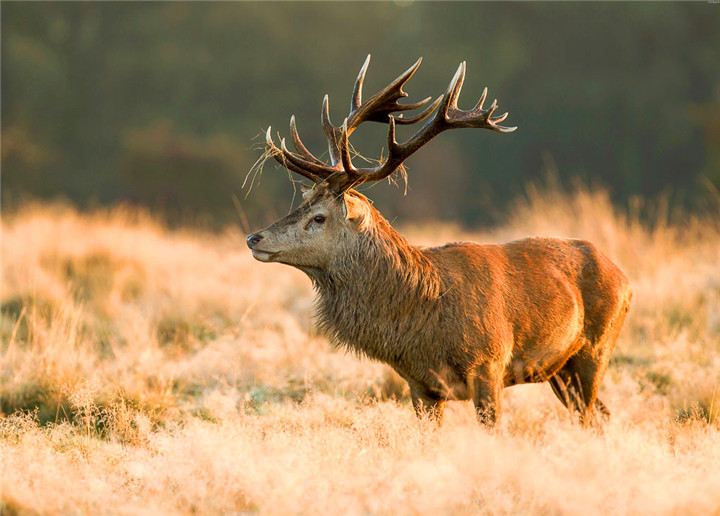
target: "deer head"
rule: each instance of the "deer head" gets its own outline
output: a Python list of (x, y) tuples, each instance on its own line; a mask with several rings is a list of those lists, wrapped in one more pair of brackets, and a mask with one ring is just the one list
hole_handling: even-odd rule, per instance
[[(445, 92), (417, 116), (405, 118), (402, 112), (426, 106), (430, 101), (430, 97), (413, 104), (401, 104), (397, 101), (409, 95), (402, 89), (421, 64), (422, 58), (385, 88), (363, 102), (362, 87), (370, 59), (369, 54), (355, 82), (351, 102), (351, 110), (341, 126), (336, 126), (330, 121), (328, 96), (324, 96), (321, 121), (328, 143), (330, 163), (324, 162), (313, 155), (302, 142), (298, 134), (294, 115), (290, 120), (290, 132), (296, 152), (289, 151), (283, 138), (278, 148), (272, 139), (271, 128), (266, 129), (267, 152), (285, 167), (313, 181), (315, 187), (305, 193), (303, 203), (288, 215), (260, 232), (247, 236), (247, 243), (255, 258), (261, 261), (275, 261), (295, 266), (302, 269), (324, 269), (332, 262), (342, 243), (365, 231), (369, 231), (380, 216), (365, 197), (352, 189), (362, 184), (381, 180), (400, 170), (404, 172), (403, 162), (435, 136), (448, 129), (461, 128), (483, 128), (502, 133), (513, 132), (516, 128), (497, 125), (509, 115), (492, 116), (497, 108), (497, 100), (487, 109), (482, 108), (488, 92), (485, 88), (476, 106), (468, 111), (457, 108), (457, 102), (464, 80), (466, 64), (462, 62)], [(388, 155), (376, 167), (357, 168), (352, 162), (349, 138), (353, 131), (366, 120), (388, 124)], [(407, 142), (397, 143), (395, 135), (395, 124), (416, 124), (425, 122)]]
[(280, 262), (304, 269), (326, 269), (333, 260), (341, 243), (346, 242), (355, 234), (361, 231), (372, 219), (371, 206), (365, 197), (353, 190), (338, 194), (326, 183), (321, 183), (312, 189), (304, 191), (304, 202), (289, 214), (263, 230), (247, 237), (247, 243), (256, 259), (265, 262)]

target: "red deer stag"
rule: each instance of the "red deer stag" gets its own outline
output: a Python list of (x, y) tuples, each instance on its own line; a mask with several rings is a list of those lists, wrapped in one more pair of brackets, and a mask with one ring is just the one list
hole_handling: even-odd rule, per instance
[[(354, 84), (350, 113), (339, 128), (330, 122), (327, 95), (323, 100), (322, 125), (328, 141), (330, 164), (317, 159), (300, 141), (293, 116), (289, 128), (297, 152), (288, 151), (284, 139), (277, 148), (268, 127), (266, 138), (267, 151), (285, 167), (315, 182), (314, 188), (305, 192), (302, 204), (287, 216), (247, 238), (247, 244), (258, 261), (284, 263), (300, 269), (310, 277), (318, 294), (317, 313), (320, 328), (340, 345), (392, 366), (409, 384), (413, 406), (419, 416), (426, 412), (440, 422), (445, 400), (473, 400), (479, 422), (492, 426), (500, 417), (502, 388), (522, 383), (548, 381), (561, 402), (586, 425), (598, 421), (596, 411), (607, 417), (610, 412), (596, 396), (632, 298), (628, 279), (618, 267), (588, 241), (560, 238), (527, 238), (499, 245), (459, 242), (425, 249), (409, 244), (372, 205), (367, 198), (352, 188), (388, 177), (402, 167), (402, 162), (442, 131), (457, 128), (482, 128), (505, 134), (517, 128), (498, 125), (508, 114), (493, 117), (497, 103), (483, 110), (486, 88), (474, 109), (467, 111), (456, 106), (467, 66), (462, 62), (445, 93), (418, 115), (410, 118), (391, 114), (425, 106), (431, 98), (410, 105), (397, 102), (408, 94), (402, 88), (421, 64), (421, 59), (383, 90), (363, 102), (361, 93), (370, 55)], [(348, 138), (365, 120), (389, 124), (387, 157), (373, 168), (358, 168), (353, 164)], [(396, 142), (395, 124), (413, 124), (428, 120), (405, 144)]]

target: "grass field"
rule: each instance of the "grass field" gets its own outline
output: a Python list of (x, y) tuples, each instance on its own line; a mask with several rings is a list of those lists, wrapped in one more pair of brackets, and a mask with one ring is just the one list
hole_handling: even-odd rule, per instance
[(495, 434), (475, 424), (471, 403), (450, 402), (442, 428), (415, 419), (404, 383), (386, 366), (337, 351), (312, 328), (312, 284), (303, 274), (287, 266), (254, 262), (245, 246), (243, 233), (236, 227), (220, 234), (168, 229), (140, 212), (122, 208), (82, 215), (67, 207), (34, 205), (2, 217), (2, 418), (0, 424), (2, 459), (2, 514), (340, 514), (720, 514), (720, 217), (683, 218), (672, 226), (661, 208), (650, 223), (639, 223), (637, 205), (619, 215), (603, 192), (580, 188), (570, 193), (529, 191), (505, 226), (481, 234), (446, 225), (401, 228), (412, 242), (427, 245), (462, 239), (495, 242), (533, 234), (589, 238), (627, 271), (634, 288), (633, 304), (600, 394), (614, 416), (603, 432), (582, 430), (543, 384), (507, 388), (503, 424)]

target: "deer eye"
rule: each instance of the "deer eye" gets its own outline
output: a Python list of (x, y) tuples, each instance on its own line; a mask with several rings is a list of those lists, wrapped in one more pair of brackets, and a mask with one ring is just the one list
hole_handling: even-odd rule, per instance
[(318, 224), (322, 224), (324, 223), (326, 219), (324, 215), (316, 215), (313, 220), (314, 220), (314, 222)]

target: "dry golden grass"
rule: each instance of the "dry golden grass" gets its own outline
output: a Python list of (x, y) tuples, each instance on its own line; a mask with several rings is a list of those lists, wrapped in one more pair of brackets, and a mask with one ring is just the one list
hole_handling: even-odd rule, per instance
[(634, 302), (601, 392), (614, 417), (602, 434), (577, 427), (544, 384), (507, 388), (502, 428), (494, 435), (476, 425), (470, 403), (451, 403), (443, 428), (415, 419), (403, 383), (385, 366), (339, 352), (313, 330), (310, 280), (289, 267), (254, 262), (244, 246), (244, 235), (234, 228), (220, 235), (168, 230), (141, 213), (123, 208), (82, 215), (66, 207), (35, 205), (2, 218), (2, 418), (0, 422), (3, 514), (213, 514), (234, 512), (384, 514), (720, 514), (720, 217), (665, 224), (660, 216), (650, 227), (614, 211), (605, 193), (580, 188), (570, 194), (530, 191), (506, 227), (482, 234), (468, 234), (448, 225), (404, 229), (411, 241), (428, 244), (460, 239), (500, 241), (531, 234), (573, 235), (593, 241), (626, 269), (634, 286)]

